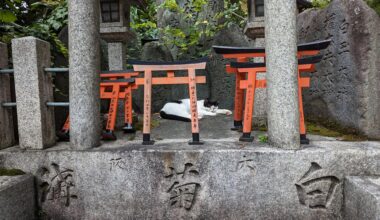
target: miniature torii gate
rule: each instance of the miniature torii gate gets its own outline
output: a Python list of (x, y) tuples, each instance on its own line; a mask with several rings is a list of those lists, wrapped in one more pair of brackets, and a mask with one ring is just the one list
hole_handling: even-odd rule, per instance
[[(245, 80), (247, 72), (239, 71), (228, 64), (226, 68), (227, 73), (234, 74), (236, 75), (235, 88), (234, 117), (234, 125), (233, 130), (238, 130), (243, 129), (243, 135), (240, 141), (252, 141), (250, 135), (252, 122), (244, 123), (246, 128), (244, 129), (242, 123), (243, 119), (244, 99), (244, 88), (241, 87), (241, 82)], [(266, 58), (265, 49), (263, 48), (233, 47), (214, 46), (215, 52), (223, 55), (224, 58), (234, 59), (238, 62), (247, 62), (251, 58), (262, 57)], [(321, 49), (322, 50), (329, 46), (331, 40), (325, 40), (321, 41), (317, 41), (298, 45), (298, 57), (311, 56), (319, 54)], [(301, 143), (308, 143), (306, 136), (306, 129), (304, 123), (302, 99), (302, 85), (299, 83), (298, 87), (300, 116), (300, 135)], [(250, 104), (246, 103), (245, 110), (245, 120), (252, 119), (253, 103)], [(257, 72), (266, 72), (265, 65), (259, 64), (255, 70)], [(246, 100), (248, 96), (254, 96), (254, 91), (248, 88)], [(258, 81), (258, 87), (265, 81)], [(307, 69), (298, 69), (301, 71), (307, 71)], [(298, 73), (298, 79), (300, 82), (300, 76)], [(252, 82), (253, 78), (247, 80)], [(254, 74), (249, 74), (252, 78)]]
[[(117, 113), (118, 103), (118, 99), (124, 99), (124, 105), (125, 127), (122, 129), (126, 132), (133, 132), (134, 130), (132, 126), (133, 119), (132, 112), (132, 90), (136, 89), (138, 88), (133, 77), (137, 77), (140, 73), (128, 70), (121, 71), (111, 71), (103, 72), (100, 76), (102, 80), (100, 84), (100, 99), (111, 99), (108, 113), (108, 117), (106, 127), (106, 132), (103, 132), (103, 140), (116, 140), (114, 133)], [(70, 122), (69, 115), (58, 135), (62, 141), (68, 141), (69, 139)]]
[[(97, 125), (100, 125), (100, 117), (98, 109), (100, 103), (99, 96), (95, 94), (99, 93), (99, 83), (100, 64), (99, 53), (100, 49), (99, 42), (99, 1), (87, 0), (69, 0), (69, 36), (70, 46), (69, 50), (70, 56), (70, 110), (76, 113), (70, 116), (73, 120), (71, 144), (77, 149), (86, 149), (98, 146), (100, 144)], [(268, 102), (269, 140), (275, 146), (288, 149), (299, 149), (299, 143), (297, 140), (298, 126), (296, 122), (298, 119), (297, 113), (292, 110), (297, 103), (297, 97), (294, 96), (297, 86), (294, 80), (284, 81), (282, 77), (277, 77), (282, 74), (290, 79), (296, 79), (297, 75), (296, 56), (296, 41), (297, 37), (296, 28), (296, 0), (265, 0), (265, 25), (266, 47), (268, 53), (267, 58), (268, 78), (271, 82), (268, 86)], [(277, 97), (277, 93), (282, 93), (287, 101), (285, 106), (280, 110), (279, 106), (284, 104), (283, 97)], [(291, 90), (285, 91), (282, 85), (286, 85)], [(281, 130), (282, 126), (290, 127), (285, 131)], [(83, 80), (82, 84), (75, 84), (79, 80)], [(285, 117), (281, 117), (281, 112), (285, 113)], [(281, 69), (287, 69), (284, 74)], [(81, 105), (84, 101), (87, 105)]]
[[(206, 83), (206, 76), (196, 76), (195, 70), (200, 69), (205, 69), (207, 60), (206, 57), (198, 60), (178, 62), (153, 62), (132, 60), (127, 63), (132, 64), (135, 71), (144, 71), (144, 78), (136, 78), (136, 85), (144, 85), (144, 111), (143, 134), (143, 145), (150, 145), (154, 144), (154, 141), (150, 139), (151, 115), (152, 85), (164, 85), (185, 84), (189, 84), (190, 107), (191, 111), (191, 117), (192, 139), (188, 144), (195, 145), (203, 144), (200, 142), (197, 106), (197, 96), (196, 83)], [(155, 71), (167, 71), (167, 77), (153, 77), (152, 74)], [(187, 71), (188, 75), (187, 77), (175, 77), (175, 71), (180, 71), (183, 70)]]

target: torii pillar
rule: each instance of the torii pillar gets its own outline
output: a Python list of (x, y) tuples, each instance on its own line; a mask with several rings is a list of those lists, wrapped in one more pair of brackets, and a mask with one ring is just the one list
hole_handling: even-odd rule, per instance
[(69, 88), (70, 106), (70, 136), (71, 144), (74, 149), (88, 149), (100, 145), (101, 126), (100, 113), (100, 50), (99, 25), (99, 0), (69, 0), (69, 64), (70, 84)]
[(296, 19), (297, 9), (296, 0), (265, 0), (265, 26), (266, 48), (267, 84), (268, 110), (268, 129), (269, 141), (273, 146), (285, 149), (300, 149), (300, 144), (299, 121), (297, 69), (298, 71), (297, 50), (297, 36)]

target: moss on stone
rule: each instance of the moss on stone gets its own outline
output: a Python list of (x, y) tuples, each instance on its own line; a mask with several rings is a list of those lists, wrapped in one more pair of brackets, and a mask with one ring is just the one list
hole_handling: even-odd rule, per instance
[(343, 135), (340, 132), (332, 130), (328, 128), (321, 125), (316, 124), (311, 122), (307, 122), (307, 131), (308, 133), (322, 136), (331, 137), (339, 137)]
[(15, 169), (10, 169), (0, 168), (0, 176), (16, 176), (25, 174), (25, 172), (21, 171), (23, 170)]
[(330, 137), (334, 137), (342, 141), (364, 141), (369, 139), (364, 135), (359, 134), (355, 129), (342, 128), (335, 123), (329, 122), (325, 123), (323, 123), (327, 125), (322, 125), (318, 123), (312, 122), (308, 122), (306, 123), (307, 127), (307, 131), (308, 133), (322, 136)]

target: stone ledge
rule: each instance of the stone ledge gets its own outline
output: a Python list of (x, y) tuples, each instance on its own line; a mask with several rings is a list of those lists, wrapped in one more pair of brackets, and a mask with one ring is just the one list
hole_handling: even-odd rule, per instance
[(18, 168), (36, 175), (39, 201), (42, 211), (51, 218), (92, 219), (116, 219), (120, 218), (141, 219), (281, 219), (336, 219), (342, 217), (343, 193), (343, 181), (346, 176), (361, 175), (365, 173), (369, 175), (380, 175), (380, 144), (376, 142), (364, 142), (354, 143), (331, 141), (314, 141), (312, 145), (296, 151), (276, 149), (263, 144), (252, 144), (242, 145), (228, 139), (215, 141), (206, 139), (206, 145), (195, 147), (187, 145), (187, 140), (164, 140), (153, 146), (141, 146), (139, 140), (127, 144), (120, 142), (104, 145), (100, 148), (82, 151), (69, 151), (69, 145), (62, 144), (49, 150), (21, 151), (15, 148), (0, 151), (0, 164), (5, 167)]
[(365, 176), (363, 177), (356, 176), (354, 177), (346, 177), (345, 182), (345, 187), (344, 192), (345, 202), (344, 206), (345, 214), (345, 219), (350, 220), (360, 219), (373, 220), (380, 220), (380, 176), (374, 177)]
[(0, 219), (13, 220), (33, 220), (35, 217), (35, 206), (34, 179), (32, 175), (22, 175), (20, 176), (0, 176)]

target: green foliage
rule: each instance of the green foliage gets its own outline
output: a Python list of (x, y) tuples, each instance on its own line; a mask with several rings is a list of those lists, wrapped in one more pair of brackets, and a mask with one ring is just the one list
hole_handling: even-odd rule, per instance
[[(178, 59), (206, 56), (210, 51), (208, 44), (218, 31), (234, 23), (244, 27), (247, 16), (247, 11), (242, 7), (243, 3), (232, 3), (228, 0), (224, 0), (225, 6), (223, 11), (210, 18), (206, 18), (202, 12), (206, 9), (208, 0), (189, 0), (190, 9), (186, 10), (178, 5), (176, 0), (166, 0), (160, 5), (156, 5), (155, 1), (149, 0), (146, 8), (132, 8), (131, 13), (132, 22), (131, 27), (139, 33), (140, 38), (160, 38), (160, 42), (171, 48), (178, 48)], [(175, 18), (178, 22), (174, 25), (169, 25), (165, 27), (157, 28), (156, 21), (157, 14), (159, 10), (169, 11), (175, 14)]]
[(380, 16), (380, 0), (366, 0), (366, 1), (370, 7), (372, 7)]
[(259, 135), (258, 138), (260, 143), (268, 143), (268, 136), (264, 135)]
[[(67, 25), (68, 15), (67, 0), (54, 0), (33, 1), (11, 0), (6, 0), (0, 3), (2, 9), (0, 12), (0, 41), (8, 43), (14, 38), (29, 36), (33, 36), (50, 42), (52, 45), (53, 54), (60, 53), (67, 57), (68, 52), (67, 49), (62, 42), (58, 39), (57, 35), (62, 28)], [(10, 12), (13, 16), (9, 16)]]
[(325, 8), (329, 5), (332, 0), (313, 0), (312, 3), (313, 7), (317, 8), (321, 8), (321, 9)]
[[(322, 8), (322, 9), (327, 7), (332, 1), (333, 0), (312, 0), (313, 7), (318, 8)], [(380, 0), (365, 0), (366, 3), (372, 8), (380, 15)]]
[(131, 28), (138, 32), (141, 38), (144, 39), (154, 39), (158, 37), (158, 31), (156, 21), (157, 10), (156, 6), (152, 0), (149, 0), (147, 7), (143, 8), (137, 7), (131, 7)]

